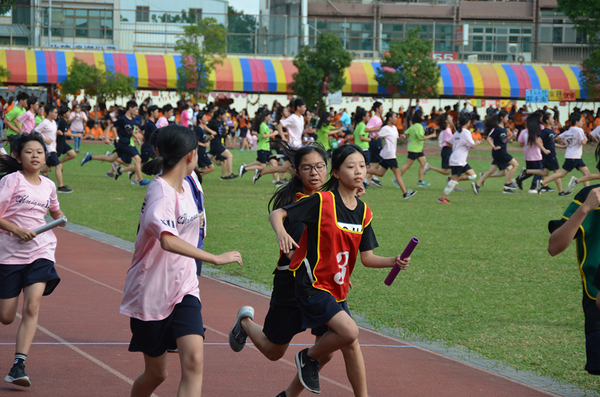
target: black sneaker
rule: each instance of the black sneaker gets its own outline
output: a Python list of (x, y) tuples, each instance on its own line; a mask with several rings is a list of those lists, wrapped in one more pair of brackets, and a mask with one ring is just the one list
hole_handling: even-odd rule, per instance
[(244, 163), (240, 166), (239, 171), (239, 177), (242, 177), (246, 172), (246, 164)]
[(117, 180), (123, 173), (122, 169), (120, 166), (116, 168), (114, 175), (115, 175), (114, 179)]
[(238, 175), (236, 175), (232, 173), (232, 174), (229, 175), (229, 179), (234, 179), (238, 177)]
[(72, 193), (73, 191), (74, 190), (70, 189), (66, 186), (62, 186), (57, 188), (57, 193)]
[(219, 179), (222, 180), (228, 180), (232, 179), (231, 176), (223, 176)]
[(560, 197), (570, 196), (572, 193), (573, 192), (562, 191), (564, 192), (559, 192), (558, 195)]
[(403, 194), (403, 198), (406, 200), (409, 199), (415, 195), (416, 195), (417, 192), (410, 189), (408, 189), (406, 193)]
[(295, 358), (299, 379), (302, 385), (308, 390), (314, 393), (320, 393), (319, 378), (318, 369), (319, 371), (319, 361), (309, 357), (307, 353), (309, 349), (307, 348), (296, 354)]
[(472, 182), (472, 188), (475, 194), (478, 195), (479, 195), (479, 191), (480, 187), (478, 186), (476, 182)]
[(506, 187), (503, 189), (503, 193), (510, 194), (515, 194), (515, 191), (512, 189)]
[(514, 183), (504, 184), (504, 189), (514, 190), (518, 189), (518, 188), (517, 184)]
[(378, 180), (373, 179), (371, 182), (374, 186), (381, 188), (383, 187), (382, 183)]
[(245, 318), (250, 318), (252, 321), (254, 317), (254, 309), (249, 306), (244, 306), (239, 309), (236, 320), (233, 326), (230, 331), (229, 336), (229, 343), (231, 348), (234, 352), (238, 352), (242, 350), (245, 346), (246, 342), (248, 336), (241, 326), (241, 321)]
[(24, 370), (25, 366), (24, 364), (15, 364), (10, 370), (8, 375), (5, 377), (5, 381), (17, 385), (27, 387), (31, 386), (31, 380), (26, 374)]
[(553, 189), (548, 186), (543, 186), (541, 189), (542, 192), (552, 192), (555, 190)]
[(260, 178), (261, 174), (261, 170), (256, 170), (254, 175), (252, 179), (252, 183), (255, 184), (258, 179)]

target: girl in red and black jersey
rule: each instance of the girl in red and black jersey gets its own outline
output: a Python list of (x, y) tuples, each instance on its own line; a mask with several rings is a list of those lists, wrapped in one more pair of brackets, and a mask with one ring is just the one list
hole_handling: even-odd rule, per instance
[[(400, 255), (389, 258), (374, 255), (372, 250), (378, 246), (371, 224), (372, 215), (368, 206), (356, 198), (356, 192), (362, 185), (367, 170), (363, 151), (357, 145), (344, 145), (333, 152), (331, 176), (320, 192), (272, 212), (270, 216), (270, 221), (276, 233), (281, 250), (285, 254), (295, 249), (289, 268), (296, 273), (295, 294), (302, 315), (302, 327), (315, 328), (326, 324), (330, 329), (311, 348), (303, 350), (296, 355), (298, 375), (303, 386), (313, 392), (320, 392), (318, 375), (319, 359), (341, 349), (346, 358), (346, 350), (357, 343), (358, 327), (351, 318), (346, 301), (350, 278), (359, 250), (363, 265), (376, 268), (391, 267), (397, 264), (405, 270), (411, 259), (400, 260)], [(357, 396), (366, 396), (367, 392), (364, 362), (361, 355), (359, 362), (347, 367), (348, 377)], [(299, 243), (295, 242), (285, 229), (284, 218), (291, 223), (304, 223), (306, 228)]]

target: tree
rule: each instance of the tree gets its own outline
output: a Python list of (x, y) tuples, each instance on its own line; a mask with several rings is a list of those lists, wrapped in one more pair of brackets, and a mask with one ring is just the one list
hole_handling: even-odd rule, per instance
[(403, 41), (394, 40), (390, 45), (389, 52), (385, 54), (381, 62), (381, 67), (376, 70), (376, 79), (379, 84), (384, 87), (395, 97), (405, 93), (409, 98), (409, 109), (412, 103), (412, 99), (416, 97), (433, 97), (438, 96), (437, 85), (440, 78), (440, 71), (436, 61), (431, 58), (431, 53), (433, 49), (433, 44), (431, 40), (419, 38), (420, 29), (409, 30), (408, 37)]
[(115, 100), (121, 97), (129, 97), (134, 94), (136, 90), (135, 83), (135, 78), (126, 76), (121, 73), (115, 73), (110, 70), (99, 69), (75, 58), (69, 68), (67, 79), (61, 83), (61, 93), (69, 95), (77, 95), (81, 90), (85, 90), (86, 95), (96, 98), (97, 103), (103, 103), (109, 100)]
[(305, 99), (308, 108), (319, 111), (324, 103), (324, 98), (327, 94), (341, 90), (345, 83), (344, 72), (350, 65), (352, 61), (352, 56), (344, 47), (339, 36), (329, 33), (319, 33), (316, 44), (313, 48), (307, 46), (303, 47), (295, 58), (293, 62), (298, 70), (293, 76), (294, 81), (289, 85), (296, 95)]
[(558, 10), (568, 16), (575, 25), (577, 31), (589, 45), (593, 51), (587, 59), (583, 60), (581, 64), (582, 68), (580, 75), (582, 87), (588, 94), (590, 98), (600, 98), (600, 81), (598, 77), (600, 72), (600, 35), (598, 32), (598, 26), (600, 23), (600, 5), (598, 0), (558, 0)]
[(178, 78), (178, 93), (186, 92), (192, 94), (197, 101), (201, 94), (210, 93), (214, 87), (214, 82), (209, 80), (210, 73), (215, 69), (215, 65), (222, 62), (221, 57), (225, 55), (226, 45), (226, 32), (224, 27), (217, 22), (213, 17), (203, 19), (194, 24), (184, 27), (184, 35), (177, 40), (175, 50), (181, 53), (182, 58), (182, 62), (180, 66), (177, 70)]
[[(232, 7), (228, 5), (228, 31), (227, 48), (227, 53), (254, 53), (255, 49), (255, 42), (254, 37), (256, 30), (257, 20), (255, 16), (245, 15), (242, 11), (238, 11)], [(231, 35), (232, 32), (236, 35)]]
[(3, 0), (1, 1), (0, 2), (0, 16), (4, 15), (11, 11), (12, 10), (12, 6), (16, 4), (16, 0)]
[(0, 66), (0, 81), (6, 81), (12, 77), (12, 73), (6, 68), (4, 66)]

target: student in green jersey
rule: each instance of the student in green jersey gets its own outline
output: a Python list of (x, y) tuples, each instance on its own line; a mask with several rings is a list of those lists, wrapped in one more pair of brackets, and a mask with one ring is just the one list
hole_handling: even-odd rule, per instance
[(423, 151), (424, 141), (432, 138), (436, 136), (436, 134), (425, 135), (424, 129), (422, 124), (423, 120), (423, 113), (421, 109), (417, 109), (412, 118), (412, 125), (405, 133), (405, 134), (409, 140), (408, 148), (408, 156), (407, 161), (400, 170), (400, 174), (403, 175), (407, 170), (411, 168), (416, 159), (420, 162), (420, 167), (418, 171), (418, 182), (417, 186), (429, 186), (430, 184), (424, 181), (425, 168), (427, 163), (426, 157)]
[[(23, 132), (22, 123), (15, 119), (27, 112), (27, 102), (29, 98), (28, 93), (20, 92), (17, 96), (17, 102), (13, 108), (5, 116), (4, 124), (7, 128), (7, 132), (6, 136), (9, 142), (17, 135)], [(10, 145), (8, 142), (5, 146), (6, 152), (11, 153)]]
[[(552, 233), (549, 240), (548, 251), (553, 257), (567, 249), (572, 241), (576, 240), (577, 260), (582, 279), (583, 295), (582, 303), (585, 321), (584, 326), (586, 341), (586, 348), (587, 362), (584, 370), (593, 375), (600, 375), (600, 309), (598, 305), (597, 296), (599, 288), (598, 277), (594, 280), (599, 268), (600, 258), (600, 245), (596, 243), (600, 238), (600, 185), (595, 185), (584, 188), (580, 191), (564, 212), (562, 219), (549, 222), (549, 231)], [(596, 147), (596, 160), (600, 159), (600, 147)], [(597, 166), (600, 170), (600, 161)]]
[(331, 152), (332, 148), (330, 142), (330, 137), (336, 134), (336, 133), (340, 133), (343, 129), (330, 125), (332, 118), (329, 112), (322, 112), (317, 127), (317, 142), (321, 144), (325, 149), (331, 157)]
[(247, 165), (243, 163), (240, 167), (239, 172), (239, 176), (242, 177), (247, 171), (254, 170), (255, 173), (252, 179), (253, 184), (260, 177), (261, 171), (265, 169), (270, 160), (271, 153), (269, 140), (279, 134), (277, 132), (273, 132), (269, 129), (268, 124), (271, 119), (271, 111), (265, 108), (256, 119), (252, 129), (252, 131), (258, 131), (257, 156), (257, 160)]

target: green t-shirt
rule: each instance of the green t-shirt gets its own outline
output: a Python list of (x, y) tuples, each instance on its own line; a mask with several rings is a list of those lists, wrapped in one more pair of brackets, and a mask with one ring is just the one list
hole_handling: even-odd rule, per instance
[(405, 133), (410, 140), (407, 148), (408, 152), (419, 153), (423, 152), (424, 143), (421, 139), (425, 136), (423, 126), (419, 123), (414, 123)]
[(271, 132), (269, 128), (266, 123), (265, 124), (264, 122), (260, 124), (259, 129), (257, 148), (257, 152), (259, 150), (270, 151), (269, 141), (270, 139), (269, 137), (265, 138), (262, 136), (265, 134), (270, 134)]
[(43, 120), (43, 118), (37, 115), (35, 117), (35, 126), (36, 126), (42, 122)]
[(329, 125), (322, 125), (317, 132), (317, 142), (321, 143), (325, 149), (326, 150), (330, 150), (331, 148), (329, 140), (329, 136), (328, 132), (332, 130), (336, 129), (336, 127)]
[(361, 123), (358, 123), (354, 131), (354, 140), (355, 144), (359, 146), (361, 149), (365, 150), (369, 148), (369, 142), (367, 141), (362, 141), (360, 138), (361, 136), (366, 137), (368, 137), (369, 133), (365, 131), (365, 123), (363, 122), (359, 122)]
[[(6, 114), (5, 118), (14, 123), (17, 128), (22, 127), (22, 123), (17, 120), (16, 119), (25, 113), (26, 113), (26, 109), (21, 108), (18, 106), (16, 104), (10, 112)], [(16, 132), (9, 128), (7, 130), (7, 135), (11, 135), (16, 134)]]
[[(600, 238), (600, 207), (587, 215), (580, 227), (575, 237), (577, 253), (577, 260), (583, 284), (584, 291), (590, 299), (596, 299), (599, 290), (593, 285), (593, 281), (600, 262), (600, 244), (597, 243)], [(564, 213), (561, 220), (557, 221), (551, 221), (548, 226), (551, 233), (567, 221), (583, 203), (592, 189), (600, 187), (600, 185), (592, 185), (581, 190), (567, 208)]]

